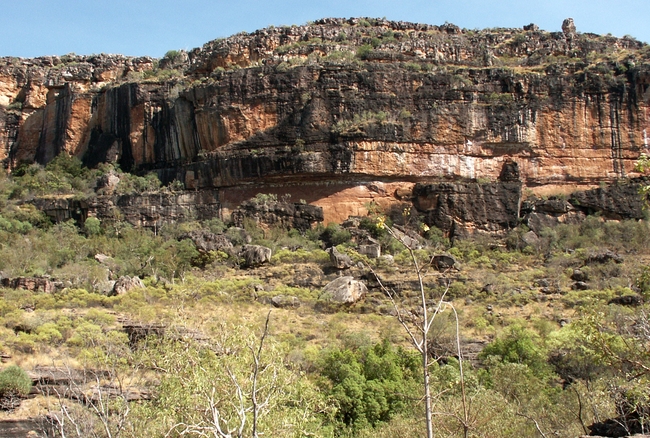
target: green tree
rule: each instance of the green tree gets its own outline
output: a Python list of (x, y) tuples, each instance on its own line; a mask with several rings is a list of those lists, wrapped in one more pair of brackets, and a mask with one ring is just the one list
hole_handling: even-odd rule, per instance
[(324, 351), (320, 360), (319, 368), (320, 374), (326, 378), (324, 386), (337, 407), (335, 418), (339, 422), (355, 431), (384, 422), (403, 412), (410, 406), (408, 394), (419, 390), (418, 374), (419, 370), (417, 357), (400, 348), (395, 348), (385, 339), (382, 343), (352, 350), (335, 348)]

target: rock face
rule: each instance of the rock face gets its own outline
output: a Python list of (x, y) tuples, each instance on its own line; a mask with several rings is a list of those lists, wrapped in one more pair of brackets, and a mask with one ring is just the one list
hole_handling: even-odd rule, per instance
[(21, 289), (36, 292), (52, 293), (63, 288), (63, 283), (53, 280), (48, 277), (19, 277), (15, 278), (0, 278), (0, 284), (3, 287), (15, 289)]
[(506, 182), (501, 182), (481, 184), (477, 182), (469, 183), (451, 183), (417, 184), (413, 191), (413, 202), (416, 209), (420, 212), (424, 213), (426, 222), (444, 230), (450, 230), (452, 235), (460, 236), (476, 231), (494, 232), (515, 227), (518, 222), (522, 183)]
[(352, 304), (363, 298), (367, 292), (367, 287), (363, 282), (356, 280), (350, 276), (343, 276), (345, 277), (340, 277), (327, 284), (324, 288), (320, 298), (330, 300), (334, 302), (345, 304)]
[(187, 191), (183, 193), (150, 193), (123, 195), (101, 195), (85, 200), (80, 200), (72, 198), (43, 198), (32, 201), (35, 206), (46, 213), (51, 220), (56, 223), (72, 219), (81, 224), (90, 216), (109, 221), (116, 219), (116, 214), (124, 220), (135, 226), (158, 228), (165, 224), (191, 219), (209, 219), (221, 216), (221, 209), (218, 200), (218, 190), (205, 190), (203, 191)]
[(223, 234), (217, 234), (204, 230), (196, 230), (180, 236), (179, 240), (187, 238), (193, 241), (198, 251), (202, 252), (219, 251), (225, 251), (227, 252), (233, 248), (232, 242)]
[[(265, 29), (210, 42), (173, 59), (161, 59), (161, 66), (174, 66), (179, 76), (165, 79), (152, 59), (103, 55), (0, 59), (0, 158), (10, 168), (31, 160), (45, 163), (63, 151), (80, 157), (90, 167), (106, 161), (119, 163), (122, 169), (140, 172), (155, 170), (163, 181), (181, 180), (189, 190), (218, 189), (218, 201), (225, 214), (258, 193), (287, 194), (323, 208), (324, 223), (367, 213), (364, 205), (372, 201), (382, 205), (400, 202), (401, 193), (419, 183), (417, 194), (433, 224), (468, 230), (488, 230), (511, 226), (518, 210), (515, 198), (522, 186), (537, 192), (570, 184), (589, 188), (633, 175), (633, 163), (647, 147), (650, 130), (650, 61), (644, 44), (635, 40), (576, 33), (572, 20), (565, 21), (562, 32), (548, 33), (534, 27), (469, 32), (452, 25), (436, 26), (374, 19), (324, 19), (307, 26)], [(520, 183), (501, 175), (505, 163), (517, 163)], [(450, 208), (476, 195), (486, 200), (464, 209)], [(486, 217), (480, 210), (493, 201), (498, 203), (496, 217)], [(579, 201), (590, 209), (590, 196)]]
[(231, 217), (236, 226), (243, 227), (245, 218), (253, 219), (255, 222), (270, 226), (279, 226), (285, 228), (292, 228), (304, 231), (311, 228), (313, 224), (324, 221), (323, 212), (321, 207), (298, 203), (292, 203), (285, 201), (269, 200), (271, 201), (261, 201), (255, 198), (244, 202), (235, 210), (231, 213)]

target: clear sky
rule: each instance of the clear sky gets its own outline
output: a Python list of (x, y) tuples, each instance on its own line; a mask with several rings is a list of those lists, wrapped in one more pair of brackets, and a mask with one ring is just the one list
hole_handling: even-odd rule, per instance
[(326, 17), (375, 17), (431, 24), (453, 23), (465, 28), (519, 27), (532, 22), (549, 31), (559, 31), (564, 18), (573, 17), (578, 31), (621, 36), (630, 35), (642, 41), (650, 42), (650, 0), (358, 0), (37, 0), (0, 0), (0, 56), (32, 57), (46, 55), (113, 53), (137, 56), (144, 55), (160, 57), (170, 49), (191, 49), (213, 39), (244, 31), (250, 32), (271, 25), (303, 24), (310, 20)]

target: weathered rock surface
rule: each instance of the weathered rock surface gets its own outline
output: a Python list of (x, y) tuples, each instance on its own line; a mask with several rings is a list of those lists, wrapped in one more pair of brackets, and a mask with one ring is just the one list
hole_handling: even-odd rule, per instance
[(326, 285), (323, 289), (323, 293), (321, 294), (320, 298), (343, 304), (352, 304), (362, 299), (367, 292), (367, 288), (364, 283), (349, 276), (342, 276), (344, 277), (339, 277)]
[(278, 295), (271, 298), (271, 303), (274, 307), (281, 308), (295, 308), (300, 307), (301, 303), (297, 297), (293, 296), (282, 295)]
[(605, 218), (614, 219), (643, 219), (643, 202), (639, 192), (640, 185), (649, 183), (646, 179), (637, 179), (635, 180), (624, 180), (606, 187), (600, 187), (595, 189), (573, 193), (569, 201), (576, 208), (588, 214), (599, 213)]
[(330, 261), (333, 266), (337, 269), (345, 269), (349, 268), (353, 266), (353, 262), (351, 258), (347, 254), (341, 253), (333, 246), (326, 250), (330, 257)]
[(272, 254), (272, 250), (266, 247), (258, 245), (246, 245), (242, 248), (241, 255), (244, 261), (243, 263), (245, 267), (253, 267), (258, 266), (265, 263), (270, 262)]
[(187, 238), (193, 241), (197, 249), (202, 252), (217, 251), (230, 251), (233, 247), (232, 243), (224, 234), (216, 234), (206, 230), (196, 230), (180, 236), (180, 240)]
[(100, 195), (84, 200), (80, 200), (72, 198), (37, 198), (31, 201), (36, 207), (44, 212), (55, 223), (66, 221), (71, 219), (82, 225), (89, 216), (96, 217), (102, 221), (113, 221), (119, 218), (126, 221), (135, 226), (145, 227), (157, 229), (166, 224), (193, 219), (209, 219), (221, 216), (221, 210), (216, 189), (203, 191), (188, 191), (181, 193), (173, 193), (165, 192), (122, 195)]
[(515, 227), (518, 222), (522, 183), (508, 182), (500, 182), (483, 184), (473, 183), (453, 183), (417, 184), (413, 191), (413, 202), (416, 209), (424, 214), (426, 222), (444, 230), (450, 230), (452, 235), (461, 237), (474, 231), (494, 232)]
[(324, 218), (322, 207), (299, 203), (292, 203), (285, 201), (269, 200), (271, 201), (261, 201), (257, 199), (252, 199), (244, 202), (231, 213), (231, 218), (236, 226), (243, 227), (244, 223), (244, 219), (248, 218), (252, 219), (256, 222), (269, 226), (278, 226), (286, 228), (292, 228), (304, 231), (311, 228), (312, 225), (318, 222), (322, 222)]
[[(602, 182), (612, 183), (632, 175), (634, 162), (647, 147), (650, 128), (650, 61), (642, 43), (632, 39), (576, 33), (574, 22), (566, 19), (561, 32), (545, 32), (535, 27), (470, 32), (449, 24), (438, 26), (373, 19), (324, 19), (307, 26), (267, 29), (213, 41), (160, 64), (178, 69), (180, 77), (157, 79), (153, 59), (106, 55), (0, 59), (0, 157), (11, 169), (23, 162), (47, 162), (61, 151), (77, 155), (90, 167), (105, 161), (120, 163), (122, 169), (142, 172), (155, 170), (163, 181), (181, 180), (189, 190), (219, 189), (216, 202), (227, 213), (259, 192), (286, 194), (323, 208), (324, 223), (367, 213), (366, 204), (373, 201), (382, 206), (404, 200), (401, 194), (420, 183), (414, 196), (430, 222), (459, 236), (476, 230), (491, 232), (512, 226), (517, 220), (522, 186), (540, 192), (570, 184), (589, 189)], [(600, 211), (612, 217), (638, 217), (640, 210), (615, 194), (609, 199), (597, 190), (574, 198), (581, 212)], [(160, 215), (175, 215), (173, 209), (153, 209), (149, 198), (141, 203), (131, 200), (120, 207), (138, 217), (132, 220), (151, 227)], [(515, 179), (502, 170), (507, 163), (517, 163), (519, 176)], [(356, 56), (357, 49), (372, 40), (376, 46), (364, 56)], [(633, 187), (628, 187), (624, 199), (633, 199)], [(151, 70), (150, 80), (141, 74)]]
[(36, 292), (52, 293), (63, 288), (63, 283), (52, 279), (48, 277), (18, 277), (14, 278), (0, 278), (0, 283), (3, 287), (15, 289), (21, 289)]
[(32, 418), (34, 419), (12, 420), (0, 420), (0, 438), (36, 438), (42, 436), (37, 433), (42, 430), (43, 418)]
[(112, 291), (111, 295), (120, 295), (128, 292), (133, 289), (140, 288), (144, 288), (145, 286), (141, 279), (137, 276), (132, 277), (128, 276), (123, 276), (116, 281)]

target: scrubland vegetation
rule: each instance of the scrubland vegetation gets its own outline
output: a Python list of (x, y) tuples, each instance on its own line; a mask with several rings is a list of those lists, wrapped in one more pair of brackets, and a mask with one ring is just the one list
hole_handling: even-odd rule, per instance
[[(202, 229), (227, 235), (235, 246), (242, 244), (242, 231), (218, 220), (169, 224), (158, 230), (136, 229), (116, 216), (110, 220), (87, 219), (83, 224), (68, 222), (53, 224), (28, 201), (35, 196), (93, 196), (94, 181), (109, 169), (88, 170), (63, 156), (44, 168), (32, 165), (0, 179), (0, 269), (4, 278), (48, 276), (64, 283), (55, 293), (0, 288), (0, 346), (6, 365), (0, 373), (0, 393), (5, 419), (37, 414), (43, 418), (43, 428), (58, 436), (138, 437), (217, 436), (421, 437), (425, 435), (421, 360), (396, 317), (389, 298), (367, 275), (372, 269), (395, 294), (395, 300), (408, 319), (420, 316), (415, 270), (408, 251), (377, 223), (384, 223), (417, 233), (423, 247), (413, 251), (423, 270), (426, 301), (435, 305), (443, 293), (459, 315), (461, 352), (456, 351), (456, 320), (449, 307), (442, 306), (432, 325), (429, 343), (433, 435), (485, 437), (553, 436), (572, 437), (589, 433), (588, 426), (613, 418), (625, 432), (647, 431), (650, 418), (650, 326), (647, 304), (622, 297), (648, 298), (650, 291), (650, 236), (647, 221), (606, 221), (593, 216), (579, 224), (546, 229), (536, 245), (525, 244), (523, 224), (504, 239), (482, 237), (450, 243), (439, 230), (425, 228), (410, 210), (386, 215), (376, 210), (358, 226), (380, 240), (385, 256), (374, 259), (360, 253), (351, 231), (338, 225), (319, 226), (304, 233), (245, 222), (244, 232), (253, 242), (273, 249), (270, 264), (243, 270), (234, 251), (199, 252), (186, 233)], [(371, 288), (364, 299), (350, 306), (323, 299), (320, 285), (337, 276), (324, 249), (332, 244), (359, 265), (348, 270), (356, 277), (364, 275)], [(120, 175), (120, 192), (163, 190), (155, 178)], [(68, 376), (55, 385), (40, 384), (38, 396), (26, 398), (30, 385), (25, 373), (42, 374), (45, 369)], [(143, 277), (145, 286), (113, 297), (106, 286), (111, 279), (126, 275)], [(431, 256), (445, 253), (457, 259), (458, 268), (441, 272), (428, 267)], [(273, 296), (296, 297), (298, 305), (270, 309)], [(593, 257), (607, 249), (623, 258), (598, 260)], [(587, 287), (575, 288), (575, 270), (579, 270)], [(109, 257), (100, 262), (97, 253)]]

